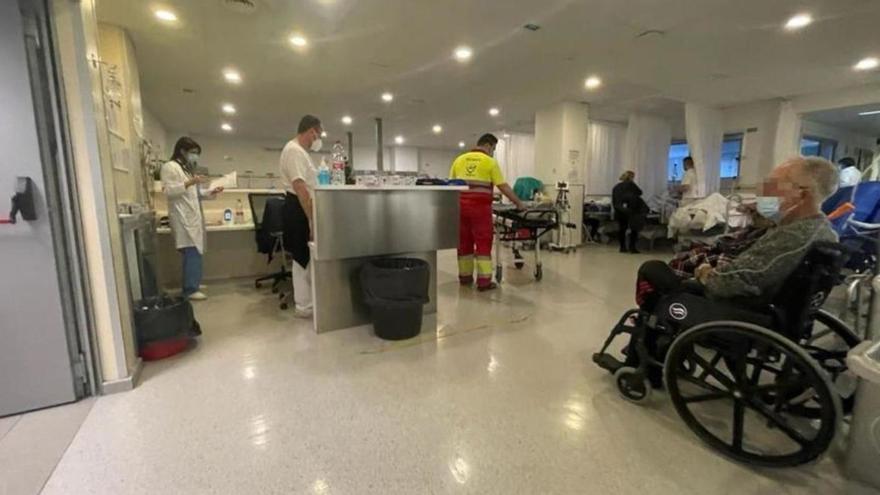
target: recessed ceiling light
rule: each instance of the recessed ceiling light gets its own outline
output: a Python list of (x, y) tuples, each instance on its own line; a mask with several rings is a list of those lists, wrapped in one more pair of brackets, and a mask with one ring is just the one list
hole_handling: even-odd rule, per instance
[(239, 72), (235, 70), (231, 69), (226, 69), (223, 71), (223, 75), (226, 81), (234, 84), (238, 84), (242, 82), (242, 78)]
[(458, 61), (463, 62), (470, 60), (472, 58), (473, 52), (471, 48), (467, 46), (461, 46), (456, 48), (454, 52), (454, 56)]
[(394, 98), (393, 94), (389, 92), (386, 92), (381, 95), (381, 99), (385, 102), (392, 102)]
[(874, 57), (869, 57), (861, 60), (856, 64), (854, 65), (854, 69), (859, 71), (872, 70), (877, 68), (880, 64), (880, 60)]
[(490, 108), (488, 112), (490, 116), (497, 116), (500, 114), (500, 110), (498, 108), (492, 107), (494, 108)]
[(351, 125), (353, 121), (352, 117), (347, 115), (342, 117), (341, 122), (346, 125)]
[(400, 145), (404, 144), (405, 140), (405, 139), (403, 136), (399, 135), (395, 137), (395, 143), (399, 145)]
[(505, 139), (509, 139), (511, 137), (510, 134), (505, 132), (506, 133), (503, 133), (502, 137)]
[(168, 22), (174, 22), (178, 20), (177, 15), (173, 12), (169, 10), (165, 9), (155, 10), (154, 15), (160, 20)]
[(588, 89), (595, 89), (602, 85), (602, 81), (599, 77), (595, 76), (589, 76), (585, 81), (585, 87)]
[(813, 22), (813, 18), (810, 14), (806, 13), (801, 13), (795, 15), (788, 19), (788, 20), (784, 26), (786, 30), (797, 30), (805, 27), (809, 25)]
[(233, 128), (231, 124), (225, 122), (221, 124), (221, 129), (226, 132), (230, 132), (233, 131)]
[(303, 36), (299, 34), (294, 34), (296, 35), (291, 36), (290, 41), (294, 46), (299, 47), (304, 47), (308, 44), (308, 40)]
[(321, 137), (324, 138), (326, 138), (328, 135), (326, 131), (322, 131), (321, 133)]
[(461, 141), (458, 143), (458, 147), (460, 148), (464, 148), (466, 145), (467, 144), (463, 141)]
[(880, 114), (880, 110), (872, 110), (874, 111), (869, 111), (861, 112), (857, 115), (861, 116), (867, 116), (876, 115)]
[(442, 133), (443, 129), (441, 125), (437, 124), (435, 124), (432, 128), (432, 130), (434, 134), (438, 134)]
[(229, 103), (226, 103), (222, 105), (222, 112), (228, 115), (233, 115), (237, 112), (236, 108), (233, 104)]

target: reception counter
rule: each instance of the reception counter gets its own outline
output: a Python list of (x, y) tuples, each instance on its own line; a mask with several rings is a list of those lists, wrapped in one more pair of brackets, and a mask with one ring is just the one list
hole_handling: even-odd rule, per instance
[(314, 309), (314, 327), (317, 333), (363, 325), (370, 322), (369, 309), (363, 304), (359, 278), (360, 268), (371, 259), (392, 256), (414, 257), (427, 261), (431, 267), (430, 302), (425, 307), (426, 314), (436, 312), (437, 264), (437, 250), (456, 248), (458, 243), (459, 215), (459, 193), (464, 187), (402, 186), (369, 187), (355, 186), (321, 186), (316, 189), (314, 201), (315, 213), (311, 263)]

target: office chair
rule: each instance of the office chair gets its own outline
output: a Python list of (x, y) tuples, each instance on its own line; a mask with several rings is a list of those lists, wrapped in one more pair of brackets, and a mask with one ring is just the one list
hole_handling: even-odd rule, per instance
[(263, 282), (272, 281), (272, 292), (279, 295), (281, 309), (287, 309), (287, 302), (288, 294), (281, 292), (280, 285), (287, 280), (291, 279), (291, 273), (287, 266), (287, 254), (284, 248), (283, 237), (284, 225), (283, 221), (284, 197), (282, 193), (250, 193), (248, 197), (255, 225), (255, 236), (258, 252), (267, 254), (267, 264), (271, 264), (277, 252), (281, 255), (281, 267), (280, 271), (255, 279), (255, 287), (260, 288)]

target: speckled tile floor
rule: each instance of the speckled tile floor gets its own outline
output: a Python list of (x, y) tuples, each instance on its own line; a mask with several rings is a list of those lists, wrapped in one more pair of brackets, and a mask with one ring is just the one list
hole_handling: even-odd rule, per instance
[(43, 490), (47, 494), (214, 493), (417, 494), (428, 493), (529, 494), (716, 494), (842, 493), (845, 485), (833, 456), (809, 467), (780, 471), (754, 470), (729, 462), (702, 446), (680, 421), (662, 393), (650, 407), (638, 407), (618, 399), (609, 376), (588, 361), (623, 310), (630, 306), (635, 268), (644, 257), (621, 255), (611, 248), (590, 246), (573, 255), (547, 255), (544, 282), (535, 283), (528, 272), (509, 271), (503, 290), (486, 295), (457, 287), (454, 252), (441, 253), (440, 310), (429, 331), (413, 341), (386, 344), (363, 330), (340, 331), (318, 336), (288, 312), (278, 312), (270, 295), (255, 293), (248, 281), (212, 286), (210, 299), (196, 307), (205, 332), (200, 345), (185, 355), (146, 366), (142, 384), (132, 392), (99, 398)]

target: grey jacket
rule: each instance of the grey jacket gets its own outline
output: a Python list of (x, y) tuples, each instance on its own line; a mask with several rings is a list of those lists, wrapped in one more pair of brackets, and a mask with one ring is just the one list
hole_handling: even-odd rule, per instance
[(803, 259), (812, 244), (817, 241), (837, 241), (837, 236), (826, 219), (820, 215), (773, 228), (730, 263), (716, 270), (705, 282), (706, 291), (710, 297), (718, 299), (745, 298), (756, 298), (762, 302), (769, 302), (782, 286), (788, 276), (792, 274)]

